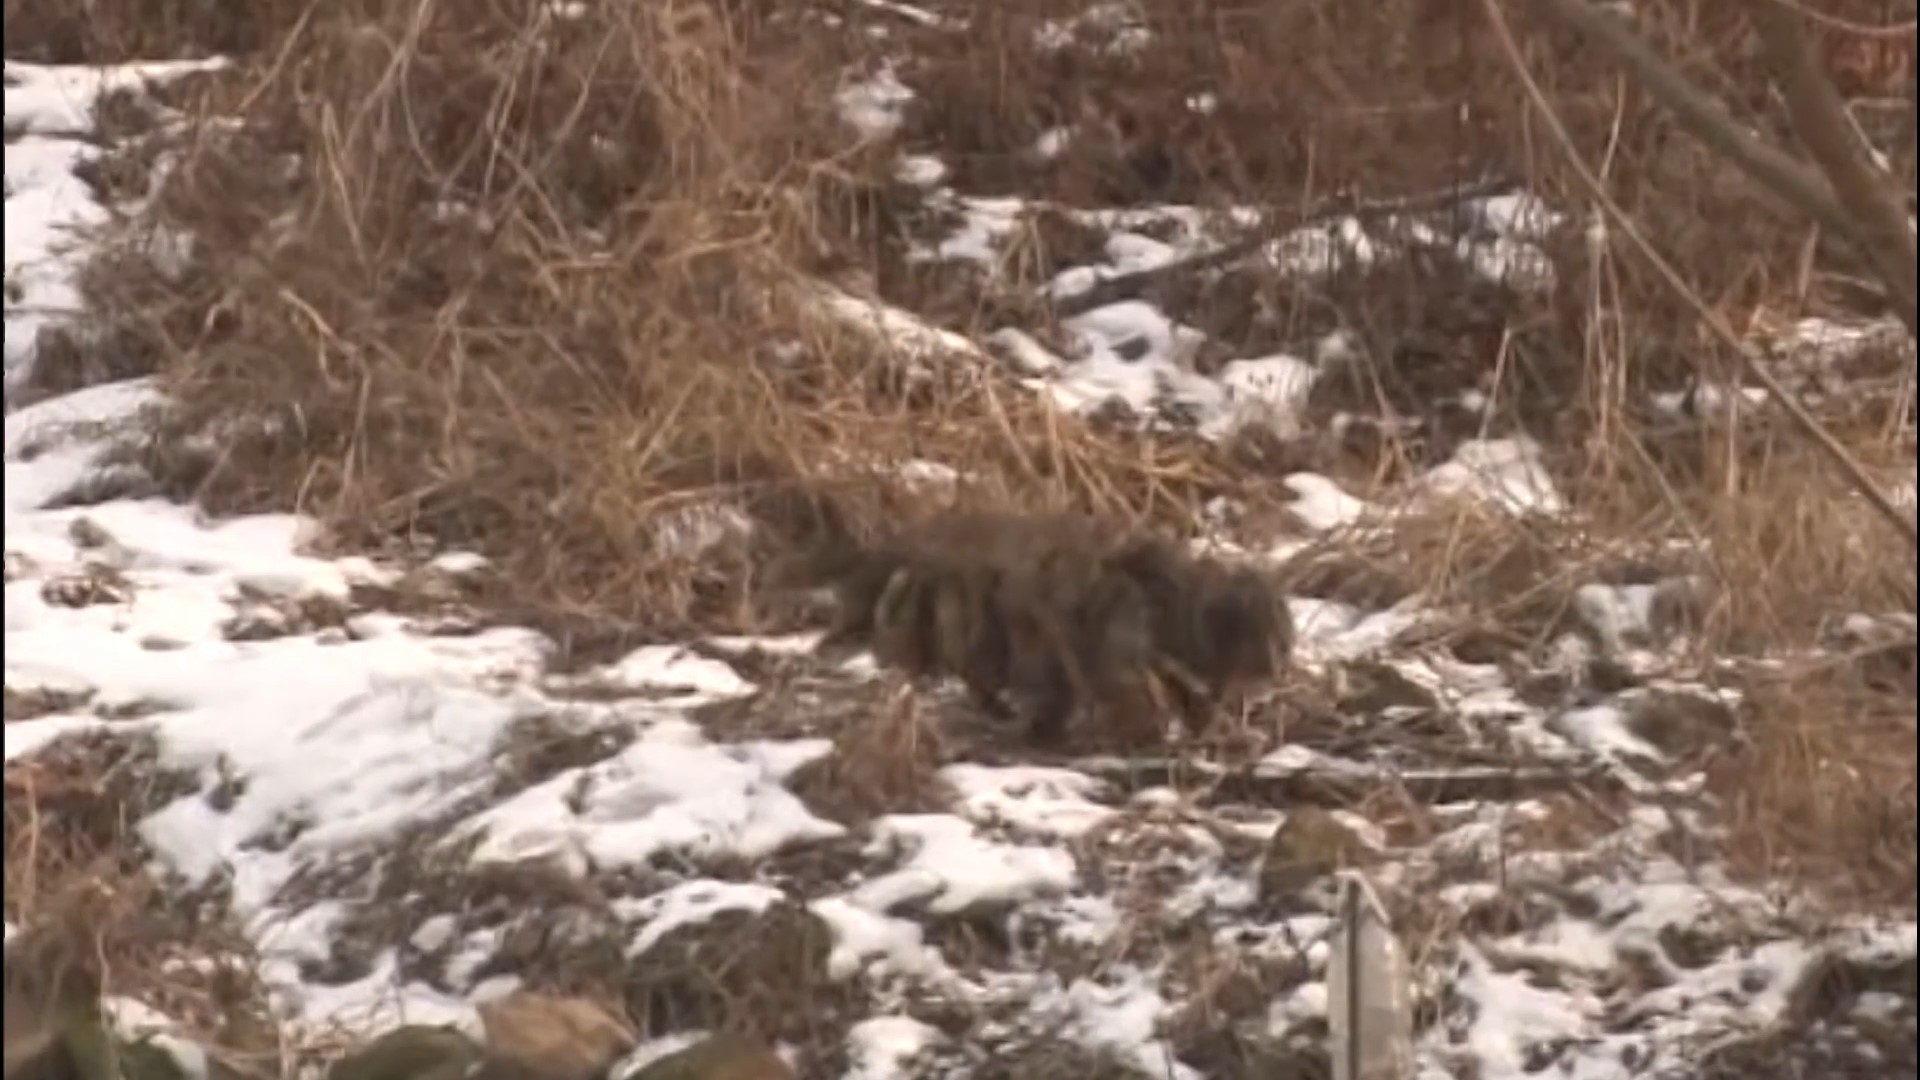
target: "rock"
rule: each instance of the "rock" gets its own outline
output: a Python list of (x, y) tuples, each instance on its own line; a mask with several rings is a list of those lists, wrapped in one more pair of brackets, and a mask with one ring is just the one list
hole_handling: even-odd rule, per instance
[(1342, 869), (1363, 867), (1378, 859), (1368, 842), (1331, 812), (1316, 808), (1302, 808), (1292, 811), (1272, 838), (1260, 864), (1258, 880), (1260, 900), (1269, 904), (1294, 902), (1304, 890), (1330, 882), (1332, 875)]
[(336, 1061), (327, 1073), (327, 1080), (462, 1080), (483, 1060), (484, 1052), (479, 1045), (453, 1028), (413, 1025), (391, 1031)]
[(490, 1058), (498, 1065), (510, 1065), (524, 1080), (593, 1080), (605, 1076), (610, 1066), (631, 1049), (635, 1039), (629, 1029), (592, 1001), (519, 991), (477, 1006), (486, 1033)]
[(174, 1053), (152, 1041), (143, 1040), (122, 1043), (118, 1049), (119, 1074), (122, 1080), (189, 1080), (190, 1073)]
[(793, 1071), (772, 1049), (750, 1038), (732, 1035), (715, 1035), (653, 1062), (620, 1080), (796, 1080)]

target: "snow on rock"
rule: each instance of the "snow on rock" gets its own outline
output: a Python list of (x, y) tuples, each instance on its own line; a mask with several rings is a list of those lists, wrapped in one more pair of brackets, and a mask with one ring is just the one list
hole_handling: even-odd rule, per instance
[(843, 1080), (908, 1080), (917, 1074), (912, 1070), (917, 1058), (942, 1041), (941, 1032), (929, 1025), (905, 1016), (872, 1017), (857, 1023), (849, 1030), (847, 1039), (851, 1066)]
[(941, 776), (958, 794), (958, 809), (968, 818), (982, 825), (1005, 824), (1031, 835), (1067, 839), (1078, 837), (1110, 819), (1116, 811), (1091, 799), (1102, 790), (1103, 784), (1086, 774), (1069, 769), (1033, 766), (991, 767), (961, 763), (942, 768)]
[(615, 903), (615, 912), (627, 921), (644, 923), (627, 949), (629, 957), (640, 957), (669, 934), (682, 927), (703, 923), (723, 913), (739, 911), (757, 915), (785, 897), (781, 890), (762, 885), (733, 883), (711, 880), (697, 880), (679, 884), (642, 898), (621, 900)]
[[(637, 649), (612, 663), (570, 681), (606, 690), (637, 694), (647, 691), (657, 704), (688, 707), (753, 693), (757, 688), (724, 662), (697, 655), (682, 646), (650, 645)], [(569, 680), (549, 680), (553, 686), (565, 685)]]
[(1529, 1052), (1532, 1048), (1581, 1038), (1604, 1012), (1596, 996), (1574, 995), (1537, 987), (1525, 972), (1497, 973), (1475, 949), (1468, 948), (1454, 990), (1470, 1004), (1472, 1012), (1465, 1041), (1486, 1080), (1507, 1080), (1530, 1075)]
[(957, 981), (938, 949), (926, 944), (923, 926), (911, 919), (887, 915), (847, 895), (822, 898), (810, 903), (807, 908), (830, 928), (834, 941), (828, 960), (828, 974), (834, 979), (847, 979), (864, 971), (877, 978), (891, 976), (916, 978), (937, 984)]
[(1370, 504), (1347, 493), (1334, 481), (1314, 473), (1295, 473), (1284, 478), (1283, 484), (1295, 495), (1288, 508), (1307, 528), (1315, 532), (1329, 532), (1356, 524), (1374, 511)]
[(623, 752), (586, 767), (566, 770), (474, 816), (455, 836), (479, 835), (474, 861), (515, 863), (533, 859), (555, 859), (573, 874), (643, 864), (659, 852), (680, 852), (704, 859), (732, 855), (747, 859), (763, 857), (790, 845), (839, 836), (843, 827), (814, 816), (780, 782), (794, 770), (830, 751), (828, 740), (727, 745), (708, 742), (693, 723), (663, 713)]
[(906, 105), (914, 99), (914, 94), (900, 79), (891, 65), (885, 65), (868, 78), (850, 82), (841, 88), (836, 99), (842, 118), (867, 139), (882, 139), (892, 134), (903, 121), (902, 113)]
[(1074, 884), (1076, 873), (1072, 855), (1052, 847), (1004, 844), (982, 838), (972, 824), (947, 814), (904, 814), (884, 816), (873, 827), (875, 845), (905, 854), (905, 861), (897, 870), (862, 887), (855, 895), (879, 903), (877, 910), (887, 910), (906, 901), (921, 901), (933, 913), (951, 914), (983, 907), (998, 907), (1065, 892)]
[[(16, 518), (57, 498), (97, 472), (106, 446), (97, 429), (124, 420), (161, 399), (148, 378), (92, 387), (7, 412), (5, 423), (5, 464), (4, 483), (6, 526), (10, 539), (14, 535)], [(8, 314), (8, 350), (13, 349), (15, 321)]]
[(1544, 464), (1540, 445), (1532, 439), (1523, 436), (1505, 439), (1470, 440), (1459, 445), (1452, 459), (1430, 470), (1423, 478), (1422, 489), (1429, 495), (1444, 498), (1470, 497), (1515, 514), (1559, 514), (1566, 505)]
[(1069, 1017), (1064, 1034), (1087, 1047), (1107, 1052), (1148, 1075), (1176, 1080), (1203, 1080), (1203, 1074), (1177, 1060), (1168, 1044), (1157, 1036), (1158, 1025), (1169, 1007), (1150, 976), (1136, 969), (1118, 967), (1103, 981), (1078, 979), (1065, 989), (1059, 1006)]

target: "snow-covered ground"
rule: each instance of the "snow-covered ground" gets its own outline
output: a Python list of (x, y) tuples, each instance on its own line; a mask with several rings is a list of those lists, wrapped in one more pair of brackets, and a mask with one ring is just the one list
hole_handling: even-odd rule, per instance
[[(87, 247), (72, 232), (107, 220), (75, 172), (95, 95), (142, 77), (7, 63), (7, 177), (6, 670), (7, 695), (51, 704), (5, 726), (7, 762), (27, 761), (83, 731), (154, 740), (159, 768), (188, 781), (137, 824), (159, 870), (181, 891), (219, 882), (289, 1032), (441, 1021), (479, 1029), (475, 1004), (537, 977), (516, 941), (540, 940), (544, 974), (572, 961), (644, 966), (701, 928), (812, 920), (830, 943), (818, 977), (847, 991), (841, 1076), (854, 1080), (985, 1075), (982, 1063), (1069, 1045), (1132, 1076), (1207, 1079), (1259, 1055), (1274, 1076), (1318, 1057), (1326, 1029), (1332, 871), (1362, 867), (1396, 919), (1415, 969), (1421, 1078), (1713, 1076), (1739, 1048), (1816, 1025), (1831, 1046), (1797, 1049), (1805, 1075), (1912, 1075), (1914, 924), (1834, 923), (1792, 897), (1733, 883), (1715, 857), (1715, 811), (1668, 712), (1735, 724), (1724, 695), (1679, 680), (1649, 614), (1657, 586), (1589, 586), (1557, 673), (1575, 688), (1599, 649), (1640, 675), (1642, 686), (1539, 700), (1502, 671), (1421, 643), (1430, 611), (1294, 599), (1304, 676), (1393, 687), (1303, 720), (1251, 771), (1139, 783), (1097, 762), (954, 762), (944, 766), (945, 806), (836, 822), (808, 804), (794, 778), (834, 749), (826, 723), (711, 724), (714, 705), (777, 711), (787, 701), (724, 659), (752, 642), (652, 646), (568, 681), (547, 674), (552, 643), (529, 629), (464, 632), (379, 609), (366, 599), (399, 578), (485, 574), (482, 561), (450, 552), (425, 568), (313, 556), (316, 524), (280, 514), (220, 521), (158, 498), (68, 505), (59, 497), (91, 474), (110, 434), (156, 396), (144, 382), (104, 385), (15, 408), (41, 326), (86, 323), (72, 282)], [(1012, 327), (992, 341), (1062, 406), (1089, 409), (1118, 395), (1143, 416), (1184, 400), (1213, 434), (1247, 422), (1295, 426), (1321, 357), (1248, 356), (1203, 377), (1181, 358), (1194, 336), (1138, 300), (1093, 307), (1065, 323), (1079, 354), (1058, 357)], [(1483, 500), (1504, 512), (1554, 514), (1565, 507), (1530, 440), (1513, 437), (1468, 440), (1406, 493)], [(1206, 249), (1201, 229), (1156, 241), (1109, 213), (1108, 261), (1056, 279), (1056, 296)], [(503, 869), (557, 875), (596, 899), (495, 907), (468, 903), (462, 882)], [(1008, 207), (941, 188), (929, 197), (963, 210), (961, 229), (925, 257), (991, 261)], [(1308, 531), (1350, 529), (1386, 512), (1320, 475), (1289, 478)], [(875, 676), (768, 642), (759, 660), (831, 697), (869, 695)], [(1341, 244), (1350, 257), (1385, 257), (1357, 223), (1276, 241), (1266, 257), (1309, 274)], [(1502, 274), (1549, 215), (1526, 199), (1488, 202), (1493, 247), (1473, 258)], [(1432, 779), (1446, 796), (1317, 808), (1316, 784)], [(860, 130), (878, 132), (911, 93), (890, 72), (842, 96)], [(829, 299), (846, 318), (875, 317), (892, 338), (914, 315)], [(528, 768), (518, 747), (560, 737), (578, 751)], [(985, 353), (986, 346), (927, 328), (931, 348)], [(1852, 978), (1840, 1000), (1810, 1004), (1839, 970)]]

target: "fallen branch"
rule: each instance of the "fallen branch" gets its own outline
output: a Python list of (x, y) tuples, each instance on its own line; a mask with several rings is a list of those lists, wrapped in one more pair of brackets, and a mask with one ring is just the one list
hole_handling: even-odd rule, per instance
[(1431, 804), (1481, 800), (1507, 802), (1577, 789), (1621, 788), (1620, 778), (1602, 767), (1482, 767), (1363, 771), (1304, 770), (1284, 773), (1253, 768), (1225, 769), (1183, 759), (1139, 758), (1101, 758), (1074, 762), (1074, 768), (1096, 775), (1127, 792), (1162, 786), (1205, 788), (1208, 803), (1227, 801), (1286, 807), (1290, 806), (1351, 807), (1370, 794), (1389, 789)]
[(1509, 192), (1518, 185), (1511, 177), (1496, 177), (1461, 185), (1442, 191), (1364, 201), (1345, 195), (1330, 198), (1302, 212), (1276, 217), (1246, 235), (1227, 244), (1171, 262), (1103, 279), (1085, 291), (1055, 302), (1056, 314), (1070, 316), (1112, 303), (1139, 298), (1155, 284), (1166, 280), (1228, 266), (1250, 256), (1296, 229), (1351, 218), (1364, 224), (1398, 214), (1418, 213), (1448, 208), (1467, 200)]

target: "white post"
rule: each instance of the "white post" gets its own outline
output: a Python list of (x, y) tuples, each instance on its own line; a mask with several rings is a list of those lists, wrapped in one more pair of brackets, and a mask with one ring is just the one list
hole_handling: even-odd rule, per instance
[(1411, 986), (1404, 959), (1382, 904), (1363, 875), (1351, 871), (1340, 875), (1339, 914), (1327, 976), (1332, 1080), (1410, 1080), (1414, 1070)]

